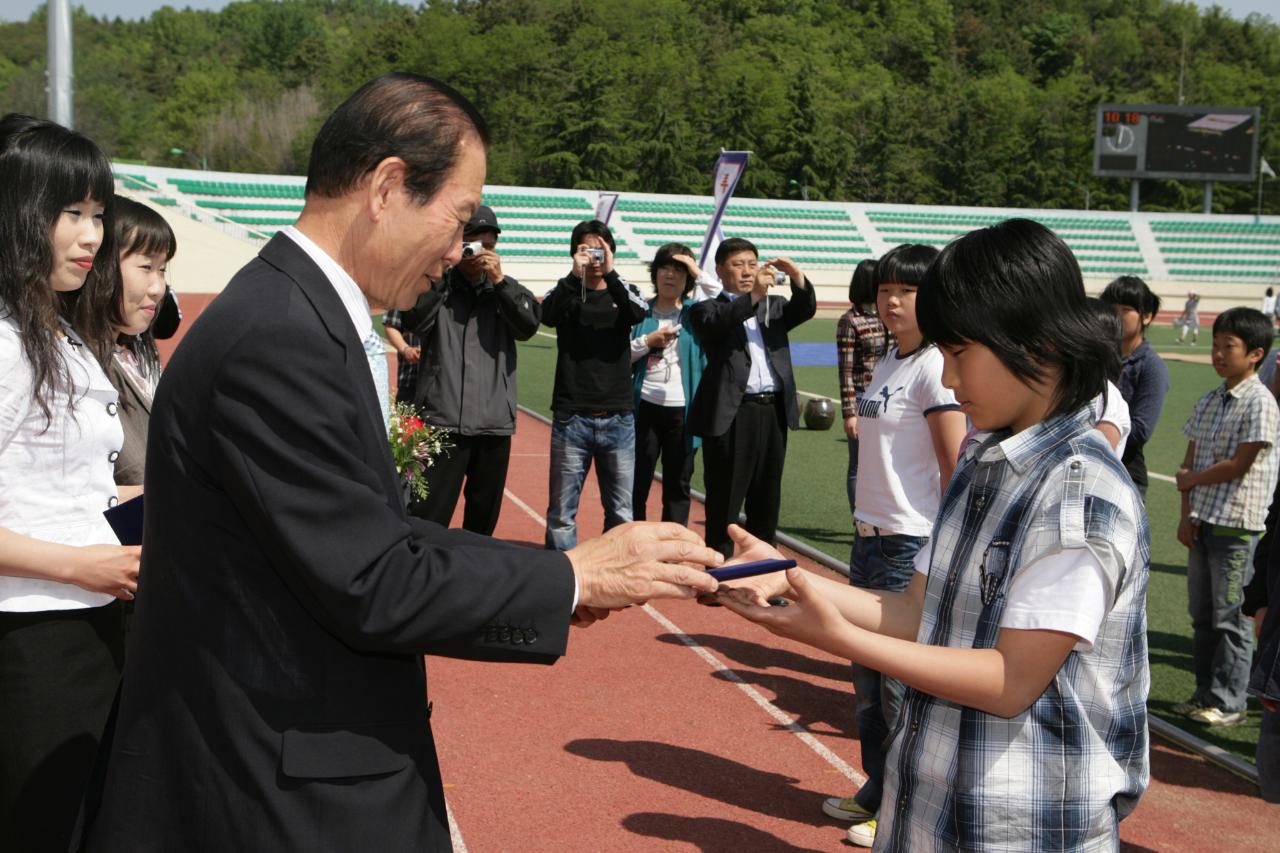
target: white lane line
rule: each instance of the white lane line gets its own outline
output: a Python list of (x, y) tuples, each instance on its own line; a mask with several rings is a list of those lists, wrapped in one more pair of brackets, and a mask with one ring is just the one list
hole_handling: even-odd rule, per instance
[(462, 836), (460, 830), (453, 813), (446, 800), (446, 812), (448, 825), (450, 833), (451, 843), (454, 853), (469, 853)]
[[(645, 604), (642, 609), (650, 616), (706, 662), (723, 679), (734, 683), (756, 704), (785, 729), (796, 736), (829, 764), (859, 787), (868, 779), (819, 741), (802, 726), (766, 698), (753, 686), (747, 683), (706, 648), (680, 629), (677, 625), (649, 604)], [(504, 495), (542, 526), (546, 524), (545, 519), (508, 489), (504, 489)]]
[(538, 524), (545, 529), (546, 525), (545, 518), (540, 515), (531, 507), (519, 498), (508, 489), (504, 488), (504, 495), (523, 511), (537, 521)]

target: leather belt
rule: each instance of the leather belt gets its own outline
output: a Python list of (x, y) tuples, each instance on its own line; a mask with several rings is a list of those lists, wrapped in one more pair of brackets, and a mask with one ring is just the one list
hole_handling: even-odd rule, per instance
[(898, 534), (893, 532), (859, 520), (855, 520), (855, 526), (859, 537), (893, 536)]
[(780, 395), (772, 392), (767, 393), (747, 394), (743, 395), (743, 402), (768, 405), (773, 405)]

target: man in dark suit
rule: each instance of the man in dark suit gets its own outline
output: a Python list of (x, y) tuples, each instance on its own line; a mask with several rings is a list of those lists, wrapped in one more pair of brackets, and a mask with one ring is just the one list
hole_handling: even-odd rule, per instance
[[(756, 246), (743, 238), (729, 238), (720, 244), (715, 255), (716, 269), (725, 290), (715, 298), (698, 303), (690, 311), (689, 322), (707, 354), (707, 364), (689, 414), (689, 429), (703, 439), (706, 494), (706, 543), (729, 557), (734, 547), (726, 530), (745, 506), (745, 528), (761, 540), (775, 543), (788, 429), (798, 429), (798, 413), (789, 347), (788, 331), (811, 318), (816, 310), (815, 292), (795, 263), (781, 257), (761, 266)], [(790, 278), (791, 298), (768, 296), (769, 288), (775, 284), (775, 269)]]
[(137, 616), (100, 792), (86, 803), (86, 849), (96, 851), (441, 851), (451, 847), (430, 725), (423, 652), (497, 661), (551, 662), (564, 652), (572, 613), (583, 621), (652, 596), (687, 596), (715, 585), (704, 572), (675, 561), (706, 564), (719, 558), (675, 525), (629, 525), (564, 554), (510, 545), (406, 516), (387, 442), (385, 357), (369, 318), (369, 302), (406, 309), (461, 251), (461, 228), (481, 201), (487, 131), (473, 107), (447, 86), (399, 72), (363, 86), (326, 121), (313, 146), (304, 213), (235, 277), (189, 332), (165, 373), (153, 408), (146, 474), (147, 513)]

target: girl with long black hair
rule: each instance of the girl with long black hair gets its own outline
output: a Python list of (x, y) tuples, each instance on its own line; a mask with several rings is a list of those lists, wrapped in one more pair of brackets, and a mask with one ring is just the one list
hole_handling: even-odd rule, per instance
[(114, 185), (109, 162), (92, 140), (48, 121), (12, 114), (0, 119), (0, 837), (7, 849), (65, 851), (123, 664), (123, 628), (118, 599), (133, 598), (141, 550), (119, 545), (102, 513), (119, 501), (111, 469), (122, 444), (116, 392), (92, 354), (90, 343), (70, 323), (79, 291), (89, 275), (114, 276), (115, 254), (110, 225)]

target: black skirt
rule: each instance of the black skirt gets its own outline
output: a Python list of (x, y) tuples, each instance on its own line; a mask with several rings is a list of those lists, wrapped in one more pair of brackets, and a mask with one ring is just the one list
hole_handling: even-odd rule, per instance
[(66, 851), (91, 771), (102, 732), (121, 676), (124, 654), (122, 613), (119, 601), (101, 607), (26, 613), (0, 612), (0, 846), (18, 851)]

